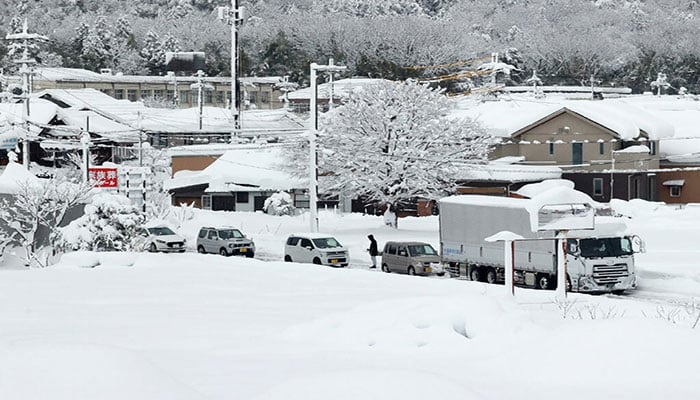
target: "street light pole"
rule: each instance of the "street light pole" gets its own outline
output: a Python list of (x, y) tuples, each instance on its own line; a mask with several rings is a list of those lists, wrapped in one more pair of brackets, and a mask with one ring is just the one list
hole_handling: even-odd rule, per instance
[(310, 223), (310, 232), (318, 232), (319, 226), (317, 204), (318, 176), (317, 175), (317, 152), (316, 139), (318, 126), (317, 121), (317, 71), (334, 72), (338, 72), (347, 69), (347, 66), (325, 65), (319, 65), (313, 62), (310, 66), (310, 86), (311, 90), (310, 105), (309, 149), (309, 179), (310, 185), (309, 189)]

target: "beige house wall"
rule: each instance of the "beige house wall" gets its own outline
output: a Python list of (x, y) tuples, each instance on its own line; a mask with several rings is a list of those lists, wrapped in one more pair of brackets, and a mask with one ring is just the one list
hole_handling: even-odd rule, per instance
[(176, 172), (183, 170), (200, 171), (204, 169), (210, 165), (220, 157), (217, 155), (196, 155), (194, 156), (173, 156), (172, 159), (171, 168), (173, 176), (174, 176)]
[[(613, 141), (616, 137), (613, 132), (571, 112), (564, 112), (542, 123), (530, 127), (515, 136), (512, 144), (502, 144), (492, 151), (489, 158), (494, 159), (506, 156), (524, 156), (525, 160), (533, 164), (560, 166), (579, 170), (594, 171), (608, 170), (612, 169), (613, 151), (621, 149), (622, 143), (618, 141)], [(659, 164), (658, 156), (644, 153), (615, 153), (615, 170), (632, 169), (657, 169)], [(581, 166), (573, 166), (573, 143), (582, 143), (582, 162)], [(550, 154), (550, 144), (554, 152)]]

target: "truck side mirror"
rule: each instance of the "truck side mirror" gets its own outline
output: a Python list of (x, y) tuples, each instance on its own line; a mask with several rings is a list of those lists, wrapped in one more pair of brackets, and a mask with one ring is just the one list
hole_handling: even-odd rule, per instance
[(645, 243), (640, 237), (635, 235), (631, 239), (633, 252), (638, 253), (645, 253), (646, 251), (646, 247)]
[(577, 256), (580, 254), (580, 250), (577, 242), (575, 241), (567, 241), (567, 252), (572, 255)]

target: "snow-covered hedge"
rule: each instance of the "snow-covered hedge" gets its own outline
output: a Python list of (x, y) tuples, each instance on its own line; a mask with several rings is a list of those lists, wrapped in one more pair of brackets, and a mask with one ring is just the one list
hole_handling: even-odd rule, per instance
[(295, 209), (291, 195), (289, 193), (281, 191), (272, 195), (266, 199), (263, 208), (264, 212), (273, 215), (294, 215)]
[(61, 230), (62, 238), (60, 242), (62, 248), (74, 250), (132, 250), (134, 246), (134, 240), (138, 234), (138, 230), (145, 221), (145, 214), (127, 198), (122, 195), (102, 193), (93, 197), (90, 203), (85, 206), (85, 214)]

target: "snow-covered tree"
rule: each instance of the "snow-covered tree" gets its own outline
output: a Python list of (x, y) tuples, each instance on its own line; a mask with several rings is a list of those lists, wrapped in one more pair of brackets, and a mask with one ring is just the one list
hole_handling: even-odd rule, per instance
[(318, 139), (320, 172), (323, 176), (321, 191), (329, 194), (352, 193), (362, 197), (368, 202), (381, 205), (389, 204), (398, 210), (403, 203), (418, 197), (429, 199), (435, 199), (448, 193), (454, 188), (453, 171), (454, 162), (478, 162), (485, 161), (494, 141), (479, 124), (472, 120), (451, 117), (452, 100), (439, 91), (413, 81), (402, 83), (384, 81), (351, 93), (346, 103), (330, 111), (323, 116)]
[(89, 204), (85, 206), (84, 215), (61, 230), (60, 248), (75, 250), (81, 249), (95, 251), (114, 250), (129, 251), (134, 249), (135, 243), (139, 230), (146, 218), (144, 213), (126, 197), (118, 194), (101, 193), (94, 196)]
[(24, 181), (18, 184), (18, 188), (11, 201), (4, 199), (1, 204), (10, 227), (25, 251), (25, 262), (31, 266), (46, 266), (47, 262), (38, 255), (40, 249), (48, 244), (38, 242), (37, 233), (40, 229), (45, 229), (52, 241), (56, 236), (58, 227), (62, 222), (67, 212), (85, 199), (92, 186), (86, 183), (74, 183), (62, 178), (53, 178), (48, 180)]
[(268, 214), (280, 216), (281, 215), (291, 215), (294, 213), (295, 209), (292, 198), (288, 192), (281, 191), (272, 195), (265, 200), (263, 208), (263, 211)]

